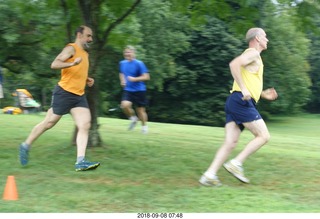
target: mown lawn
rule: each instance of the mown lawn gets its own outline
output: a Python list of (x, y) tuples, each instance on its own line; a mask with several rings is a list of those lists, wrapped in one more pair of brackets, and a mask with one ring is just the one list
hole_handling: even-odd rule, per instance
[[(224, 185), (218, 189), (199, 186), (198, 179), (207, 168), (224, 137), (224, 128), (149, 122), (149, 135), (140, 134), (140, 123), (134, 131), (127, 131), (128, 121), (119, 119), (99, 118), (101, 136), (104, 143), (103, 147), (88, 148), (87, 153), (89, 160), (102, 162), (96, 171), (74, 172), (74, 164), (76, 156), (75, 146), (71, 145), (73, 122), (70, 116), (66, 116), (52, 129), (48, 131), (37, 140), (32, 147), (29, 165), (22, 168), (18, 161), (18, 146), (26, 137), (33, 126), (43, 119), (44, 115), (14, 115), (0, 114), (0, 149), (0, 187), (4, 188), (8, 175), (15, 175), (20, 200), (14, 201), (0, 200), (0, 212), (31, 213), (123, 213), (148, 212), (218, 213), (320, 213), (320, 193), (319, 189), (320, 179), (319, 163), (320, 157), (320, 115), (303, 115), (292, 117), (277, 117), (268, 123), (272, 138), (270, 142), (245, 162), (246, 175), (250, 178), (252, 184), (246, 185), (241, 183), (223, 169), (219, 170), (219, 177)], [(252, 136), (245, 130), (233, 155), (237, 153)]]

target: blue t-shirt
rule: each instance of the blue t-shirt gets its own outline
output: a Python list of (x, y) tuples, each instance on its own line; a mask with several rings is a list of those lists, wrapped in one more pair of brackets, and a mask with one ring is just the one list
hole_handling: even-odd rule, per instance
[(137, 77), (141, 76), (143, 74), (148, 73), (148, 70), (144, 63), (142, 61), (135, 59), (134, 59), (131, 61), (126, 60), (120, 61), (119, 72), (124, 74), (126, 82), (126, 86), (125, 86), (124, 90), (133, 92), (140, 91), (146, 91), (146, 86), (144, 82), (142, 81), (136, 82), (132, 82), (128, 80), (127, 79), (128, 76)]

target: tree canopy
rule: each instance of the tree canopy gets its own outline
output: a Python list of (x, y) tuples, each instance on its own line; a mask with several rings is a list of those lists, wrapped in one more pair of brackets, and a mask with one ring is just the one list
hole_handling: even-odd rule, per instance
[(290, 114), (303, 111), (320, 112), (319, 65), (316, 58), (320, 50), (319, 43), (319, 5), (314, 1), (291, 1), (229, 0), (225, 1), (199, 0), (156, 0), (152, 1), (134, 0), (113, 1), (61, 0), (12, 0), (8, 1), (0, 0), (0, 65), (3, 69), (5, 98), (2, 104), (10, 105), (12, 90), (22, 85), (31, 91), (34, 96), (41, 101), (45, 109), (49, 107), (52, 88), (59, 78), (59, 72), (49, 69), (50, 64), (66, 43), (74, 40), (73, 30), (82, 23), (92, 27), (94, 34), (94, 45), (90, 52), (90, 73), (96, 80), (96, 84), (92, 89), (88, 89), (88, 98), (94, 120), (94, 129), (98, 129), (97, 117), (101, 116), (124, 117), (120, 111), (111, 113), (107, 110), (119, 104), (121, 93), (118, 75), (118, 66), (124, 46), (130, 44), (137, 47), (138, 58), (144, 61), (150, 70), (151, 80), (148, 84), (148, 92), (150, 120), (165, 122), (222, 126), (224, 122), (224, 102), (233, 80), (229, 70), (228, 63), (245, 49), (244, 35), (248, 28), (255, 26), (264, 28), (270, 41), (267, 51), (262, 53), (265, 67), (264, 78), (265, 87), (275, 87), (280, 95), (276, 102), (261, 101), (258, 106), (266, 117), (271, 114)]

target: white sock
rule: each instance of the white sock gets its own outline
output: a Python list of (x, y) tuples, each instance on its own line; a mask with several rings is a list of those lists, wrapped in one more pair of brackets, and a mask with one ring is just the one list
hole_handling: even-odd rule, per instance
[(242, 166), (242, 163), (234, 159), (233, 160), (232, 158), (231, 163), (237, 166)]
[(80, 156), (76, 158), (78, 159), (77, 160), (76, 163), (80, 163), (83, 159), (84, 161), (84, 156)]
[(214, 173), (207, 171), (206, 171), (204, 175), (208, 178), (211, 179), (217, 179), (218, 178), (215, 173)]
[(22, 144), (22, 148), (23, 147), (28, 150), (31, 148), (31, 145), (26, 144), (28, 143), (23, 142)]
[(137, 116), (130, 116), (129, 120), (130, 119), (132, 121), (136, 121), (137, 120)]

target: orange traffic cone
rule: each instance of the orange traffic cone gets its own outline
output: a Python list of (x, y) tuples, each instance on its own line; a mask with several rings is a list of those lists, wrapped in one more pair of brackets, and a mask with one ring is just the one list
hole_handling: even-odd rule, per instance
[(18, 193), (16, 185), (14, 176), (8, 176), (7, 179), (6, 185), (4, 190), (3, 199), (4, 200), (18, 200)]

